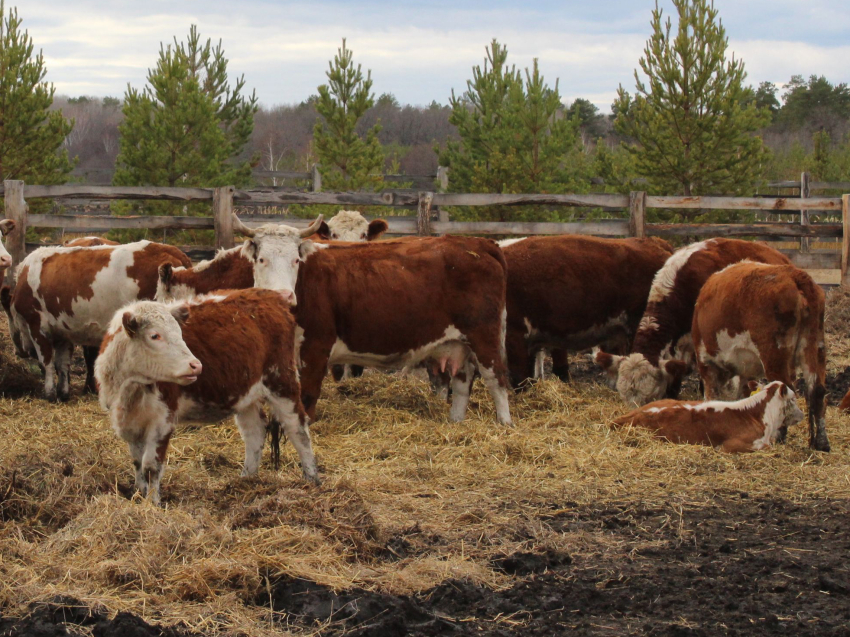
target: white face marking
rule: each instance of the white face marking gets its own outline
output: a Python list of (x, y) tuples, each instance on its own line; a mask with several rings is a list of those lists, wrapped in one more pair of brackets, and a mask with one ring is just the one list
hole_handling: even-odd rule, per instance
[(280, 291), (294, 307), (296, 303), (295, 290), (300, 265), (317, 247), (312, 241), (301, 239), (300, 230), (280, 224), (275, 225), (267, 224), (258, 228), (254, 237), (246, 241), (242, 248), (242, 255), (253, 263), (255, 287)]
[(675, 284), (677, 274), (695, 252), (705, 249), (714, 240), (709, 240), (692, 244), (678, 250), (668, 258), (664, 265), (656, 274), (653, 280), (648, 299), (649, 303), (661, 301), (671, 292)]
[(330, 233), (330, 239), (335, 241), (356, 242), (365, 242), (368, 236), (369, 224), (359, 211), (355, 211), (341, 210), (331, 219), (327, 223)]
[(518, 238), (515, 238), (502, 240), (497, 242), (500, 248), (504, 249), (505, 248), (520, 242), (526, 239), (528, 237), (522, 237)]

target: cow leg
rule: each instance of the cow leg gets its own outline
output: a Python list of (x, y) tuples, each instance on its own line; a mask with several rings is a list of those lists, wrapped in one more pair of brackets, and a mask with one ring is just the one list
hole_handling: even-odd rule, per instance
[(704, 390), (704, 401), (717, 400), (721, 393), (722, 377), (722, 371), (714, 364), (710, 362), (705, 363), (700, 362), (698, 366), (698, 370)]
[(316, 421), (316, 405), (321, 393), (321, 388), (327, 369), (328, 359), (331, 349), (332, 343), (324, 347), (306, 339), (302, 345), (300, 354), (302, 366), (300, 373), (301, 393), (301, 400), (311, 423)]
[(545, 365), (546, 351), (543, 349), (538, 349), (535, 354), (534, 363), (534, 372), (533, 377), (538, 380), (545, 380)]
[[(509, 386), (508, 377), (508, 372), (505, 362), (506, 357), (505, 345), (507, 338), (505, 327), (505, 316), (503, 312), (501, 323), (496, 329), (477, 331), (469, 335), (469, 345), (477, 363), (479, 372), (494, 401), (497, 417), (500, 423), (504, 425), (510, 425), (511, 421), (507, 391)], [(530, 358), (525, 348), (526, 366)]]
[(470, 397), (471, 389), (473, 382), (473, 366), (471, 361), (467, 360), (461, 369), (451, 378), (451, 392), (452, 390), (450, 413), (450, 420), (453, 422), (461, 422), (465, 417)]
[(568, 357), (567, 350), (556, 348), (551, 351), (553, 361), (552, 372), (555, 376), (565, 383), (571, 382), (571, 378), (569, 370)]
[(44, 398), (50, 402), (56, 402), (57, 398), (57, 377), (55, 367), (53, 363), (54, 355), (54, 351), (52, 345), (48, 343), (44, 343), (39, 345), (38, 352), (38, 356), (44, 375)]
[(70, 399), (70, 366), (73, 349), (73, 345), (68, 342), (63, 342), (56, 345), (54, 360), (54, 365), (56, 373), (56, 394), (59, 401), (66, 402)]
[(271, 395), (269, 399), (273, 417), (282, 423), (285, 435), (292, 444), (299, 456), (304, 479), (317, 485), (321, 483), (315, 458), (312, 448), (307, 419), (303, 411), (299, 410), (295, 402), (287, 398)]
[(173, 432), (174, 423), (167, 420), (159, 425), (153, 424), (149, 425), (140, 438), (134, 437), (126, 437), (125, 432), (119, 430), (119, 434), (127, 440), (135, 470), (135, 488), (144, 497), (148, 497), (156, 505), (160, 505), (160, 483), (164, 469), (168, 446)]
[(826, 352), (822, 332), (819, 339), (813, 339), (806, 349), (804, 369), (804, 377), (806, 382), (809, 432), (809, 446), (815, 450), (829, 452), (830, 448), (825, 426), (826, 396), (825, 381), (826, 359)]
[(350, 377), (354, 378), (358, 378), (362, 376), (364, 371), (364, 367), (357, 365), (351, 365), (347, 367), (349, 367), (350, 371)]
[(147, 482), (145, 474), (142, 470), (142, 463), (144, 458), (145, 446), (144, 440), (128, 440), (128, 445), (131, 456), (133, 460), (133, 464), (135, 471), (135, 480), (134, 487), (144, 498), (147, 494)]
[(438, 399), (448, 402), (450, 397), (450, 393), (451, 377), (448, 372), (433, 369), (430, 365), (426, 364), (425, 367), (428, 374), (431, 387)]
[(346, 371), (349, 366), (343, 365), (331, 365), (331, 373), (333, 378), (335, 382), (340, 382), (346, 379)]
[(507, 388), (499, 379), (493, 369), (479, 365), (479, 371), (483, 381), (493, 399), (496, 411), (498, 421), (504, 425), (512, 425), (510, 412)]
[(521, 389), (527, 386), (527, 381), (534, 376), (533, 362), (529, 353), (524, 331), (509, 325), (505, 337), (505, 345), (507, 352), (507, 356), (511, 385), (516, 389)]
[(99, 351), (97, 347), (83, 346), (83, 355), (86, 367), (86, 380), (83, 392), (96, 395), (98, 393), (94, 375), (94, 367)]
[(266, 423), (260, 412), (260, 406), (256, 403), (236, 414), (235, 420), (245, 446), (245, 456), (241, 476), (247, 476), (256, 475), (258, 471), (266, 434)]

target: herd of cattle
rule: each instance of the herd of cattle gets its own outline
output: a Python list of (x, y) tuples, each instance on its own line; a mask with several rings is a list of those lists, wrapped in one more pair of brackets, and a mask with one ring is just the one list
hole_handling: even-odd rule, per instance
[[(643, 407), (614, 421), (617, 425), (646, 427), (670, 441), (712, 445), (726, 451), (753, 451), (784, 439), (788, 427), (802, 419), (794, 390), (797, 374), (804, 376), (811, 448), (829, 452), (825, 423), (824, 294), (811, 278), (774, 249), (753, 242), (716, 238), (674, 250), (661, 239), (604, 239), (581, 236), (552, 236), (501, 241), (459, 236), (378, 240), (388, 227), (383, 220), (366, 221), (358, 212), (342, 211), (326, 224), (321, 216), (304, 231), (275, 223), (249, 229), (234, 216), (234, 228), (248, 238), (244, 243), (195, 266), (178, 248), (148, 241), (120, 245), (96, 237), (36, 250), (16, 265), (14, 290), (4, 286), (0, 295), (17, 355), (37, 358), (43, 371), (45, 399), (68, 400), (71, 355), (75, 344), (83, 347), (88, 370), (86, 389), (97, 392), (117, 434), (128, 442), (136, 472), (136, 487), (156, 502), (167, 449), (177, 418), (196, 413), (218, 418), (233, 414), (245, 444), (244, 476), (257, 472), (267, 431), (281, 426), (298, 453), (305, 479), (319, 482), (309, 431), (329, 365), (340, 378), (342, 366), (394, 369), (426, 368), (436, 389), (451, 397), (450, 419), (464, 419), (474, 378), (479, 375), (494, 401), (497, 421), (510, 426), (509, 388), (520, 389), (541, 372), (540, 352), (551, 351), (555, 375), (568, 380), (567, 352), (589, 349), (625, 402)], [(676, 401), (684, 376), (696, 368), (704, 388), (706, 402)], [(10, 255), (0, 246), (0, 269), (12, 266)], [(6, 219), (0, 223), (4, 236), (15, 224)]]

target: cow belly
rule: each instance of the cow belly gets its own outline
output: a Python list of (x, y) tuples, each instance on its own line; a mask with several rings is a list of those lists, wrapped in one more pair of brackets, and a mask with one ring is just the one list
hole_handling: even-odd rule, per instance
[(441, 357), (448, 344), (456, 344), (461, 347), (466, 347), (464, 338), (454, 326), (449, 326), (440, 339), (418, 347), (413, 347), (405, 351), (382, 354), (352, 350), (341, 338), (337, 339), (330, 353), (329, 364), (339, 364), (358, 365), (381, 369), (399, 369), (413, 367), (418, 365), (435, 354)]
[(581, 350), (590, 348), (597, 345), (604, 345), (608, 348), (615, 348), (623, 346), (628, 346), (630, 333), (627, 314), (623, 312), (610, 318), (604, 323), (593, 325), (585, 329), (569, 333), (557, 333), (536, 329), (528, 318), (524, 319), (529, 347), (533, 349), (540, 348), (562, 348), (572, 350)]

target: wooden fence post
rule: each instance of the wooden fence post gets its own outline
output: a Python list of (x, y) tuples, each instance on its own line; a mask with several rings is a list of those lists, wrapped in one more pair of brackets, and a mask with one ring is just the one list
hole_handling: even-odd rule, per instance
[(418, 210), (417, 217), (417, 232), (419, 236), (429, 236), (432, 234), (431, 229), (431, 205), (434, 193), (430, 192), (419, 192)]
[(645, 191), (632, 191), (629, 195), (629, 224), (630, 236), (638, 238), (646, 238), (646, 221), (645, 217), (647, 196)]
[(15, 228), (5, 238), (5, 245), (12, 258), (12, 266), (6, 269), (5, 283), (11, 286), (14, 282), (14, 270), (23, 260), (26, 256), (26, 249), (25, 238), (27, 227), (27, 217), (28, 207), (24, 198), (24, 181), (16, 180), (5, 180), (4, 185), (4, 196), (5, 218), (15, 222)]
[(216, 187), (213, 192), (212, 209), (214, 221), (215, 243), (216, 249), (228, 249), (234, 247), (234, 237), (232, 213), (233, 211), (233, 200), (235, 188), (232, 186)]
[[(801, 173), (800, 188), (800, 199), (808, 199), (810, 196), (810, 186), (809, 173), (805, 171)], [(807, 209), (801, 209), (800, 218), (801, 225), (806, 226), (810, 225), (809, 213)], [(800, 242), (800, 248), (801, 252), (809, 252), (810, 248), (810, 239), (807, 237), (801, 237)]]
[(322, 180), (321, 175), (318, 164), (314, 164), (312, 168), (312, 192), (322, 192)]
[(850, 286), (850, 272), (847, 267), (850, 266), (850, 194), (844, 194), (842, 197), (842, 221), (843, 227), (841, 257), (841, 286)]
[[(448, 186), (448, 167), (440, 166), (437, 169), (436, 177), (438, 185), (438, 192), (444, 193), (447, 192)], [(448, 212), (439, 207), (436, 209), (438, 220), (441, 222), (448, 222), (450, 219)]]

